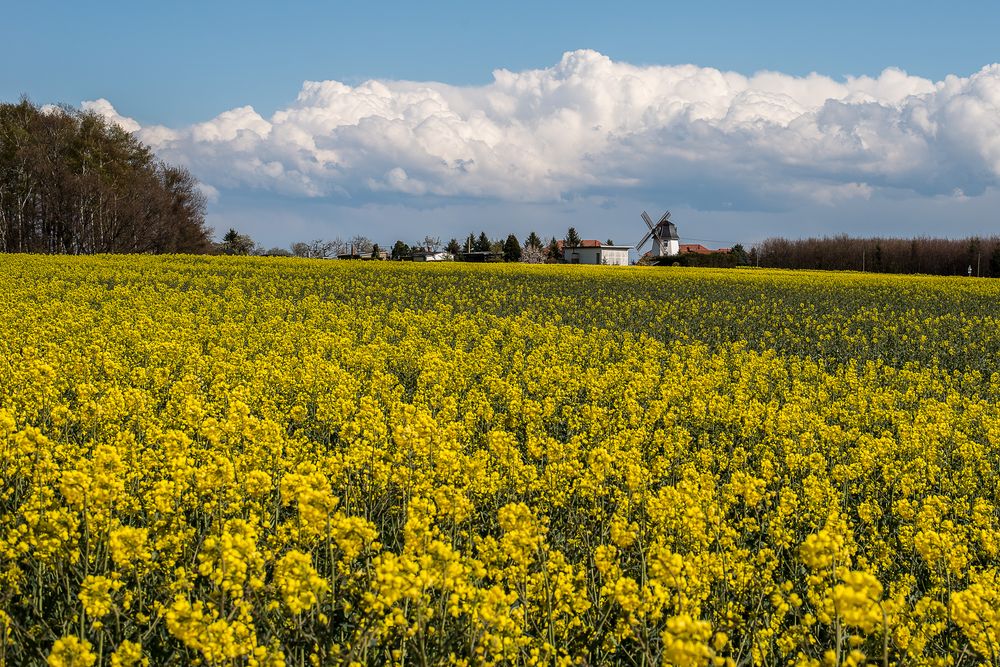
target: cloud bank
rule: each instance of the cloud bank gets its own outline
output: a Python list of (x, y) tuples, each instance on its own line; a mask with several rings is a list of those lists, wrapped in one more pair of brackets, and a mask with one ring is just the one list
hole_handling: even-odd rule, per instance
[(373, 80), (354, 87), (336, 81), (306, 82), (294, 102), (266, 119), (248, 105), (188, 127), (140, 126), (103, 99), (83, 104), (134, 132), (167, 160), (188, 166), (212, 191), (249, 188), (303, 197), (331, 197), (360, 202), (431, 198), (545, 202), (654, 193), (660, 199), (707, 210), (779, 209), (814, 202), (831, 203), (881, 194), (974, 196), (1000, 183), (1000, 65), (991, 65), (968, 77), (950, 76), (935, 82), (888, 68), (877, 77), (849, 77), (841, 81), (817, 74), (801, 77), (766, 71), (749, 76), (694, 66), (637, 66), (615, 61), (593, 50), (568, 51), (554, 67), (518, 72), (496, 70), (489, 85), (457, 87), (441, 83)]

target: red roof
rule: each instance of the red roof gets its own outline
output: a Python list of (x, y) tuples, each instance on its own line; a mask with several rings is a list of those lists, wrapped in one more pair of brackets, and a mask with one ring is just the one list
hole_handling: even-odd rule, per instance
[[(586, 240), (581, 240), (577, 246), (564, 246), (567, 247), (596, 247), (598, 248), (603, 246), (602, 242), (598, 240), (592, 240), (588, 239)], [(564, 241), (558, 241), (561, 250), (564, 245)]]
[(679, 244), (679, 252), (684, 253), (707, 254), (711, 254), (713, 251), (700, 244)]

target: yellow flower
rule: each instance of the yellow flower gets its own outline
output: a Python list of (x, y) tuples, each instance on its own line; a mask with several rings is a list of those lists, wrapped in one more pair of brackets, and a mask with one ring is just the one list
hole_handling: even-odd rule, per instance
[(128, 567), (149, 562), (152, 556), (148, 543), (148, 529), (121, 525), (111, 531), (109, 539), (109, 543), (112, 559), (119, 567)]
[(275, 581), (287, 606), (295, 615), (311, 609), (318, 603), (319, 599), (328, 589), (329, 585), (318, 573), (312, 565), (311, 559), (308, 554), (293, 550), (289, 552), (278, 561), (275, 567)]
[(89, 667), (96, 662), (96, 656), (92, 650), (92, 646), (89, 641), (80, 639), (75, 636), (69, 636), (56, 640), (47, 659), (48, 665), (52, 667)]
[(695, 619), (686, 614), (667, 618), (666, 627), (662, 635), (663, 647), (663, 657), (665, 664), (680, 667), (692, 667), (709, 664), (715, 653), (709, 642), (712, 636), (711, 622)]
[(83, 581), (79, 595), (81, 601), (87, 614), (94, 619), (99, 619), (110, 613), (113, 607), (112, 593), (120, 588), (122, 584), (103, 576), (88, 575)]
[(149, 664), (149, 660), (143, 657), (141, 644), (126, 640), (121, 643), (111, 656), (111, 663), (112, 667), (135, 667), (139, 665), (145, 666)]
[(883, 591), (881, 583), (871, 574), (859, 571), (847, 571), (840, 576), (843, 583), (835, 585), (833, 589), (833, 597), (835, 609), (845, 624), (869, 632), (882, 625), (884, 618), (880, 603)]

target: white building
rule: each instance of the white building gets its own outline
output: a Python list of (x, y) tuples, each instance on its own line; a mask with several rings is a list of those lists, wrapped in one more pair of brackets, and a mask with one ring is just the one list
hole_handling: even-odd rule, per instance
[(449, 261), (453, 259), (452, 255), (445, 251), (419, 250), (412, 253), (412, 257), (413, 261)]
[(629, 251), (632, 246), (625, 246), (604, 244), (596, 240), (582, 240), (578, 246), (567, 246), (563, 248), (563, 259), (564, 263), (629, 266)]

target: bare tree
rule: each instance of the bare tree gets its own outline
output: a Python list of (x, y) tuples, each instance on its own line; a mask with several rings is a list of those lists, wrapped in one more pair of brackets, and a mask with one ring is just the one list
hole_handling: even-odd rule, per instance
[(359, 235), (351, 239), (350, 244), (353, 250), (354, 254), (363, 255), (367, 255), (371, 253), (374, 246), (374, 243), (369, 238)]
[(316, 239), (309, 242), (296, 242), (291, 245), (291, 251), (295, 256), (306, 258), (326, 259), (335, 257), (343, 251), (344, 247), (344, 243), (338, 238), (333, 240), (328, 240)]
[(844, 236), (798, 239), (770, 238), (754, 247), (752, 253), (754, 262), (766, 267), (801, 269), (850, 270), (886, 273), (921, 273), (943, 275), (968, 275), (969, 267), (973, 267), (973, 275), (1000, 277), (1000, 237), (957, 239), (923, 238), (853, 238)]

